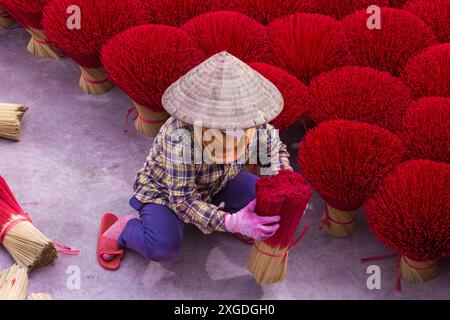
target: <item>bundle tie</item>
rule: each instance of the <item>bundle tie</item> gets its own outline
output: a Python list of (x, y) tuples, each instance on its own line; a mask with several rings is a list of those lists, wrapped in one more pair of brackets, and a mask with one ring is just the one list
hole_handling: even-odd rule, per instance
[(307, 224), (300, 235), (295, 239), (293, 239), (291, 243), (287, 248), (287, 249), (284, 253), (280, 254), (272, 254), (263, 250), (258, 247), (257, 242), (256, 242), (254, 246), (257, 251), (267, 256), (269, 256), (275, 258), (283, 257), (283, 261), (282, 262), (284, 266), (287, 262), (288, 255), (290, 250), (298, 244), (305, 236), (310, 225), (308, 224)]
[(332, 219), (329, 214), (328, 207), (326, 204), (325, 213), (325, 217), (322, 219), (320, 229), (321, 230), (326, 226), (329, 228), (331, 228), (331, 222), (332, 222), (339, 225), (350, 225), (356, 222), (357, 221), (357, 217), (356, 216), (351, 220), (346, 222), (342, 222)]
[(78, 255), (80, 254), (80, 250), (74, 250), (70, 247), (60, 244), (56, 242), (51, 242), (58, 248), (57, 251), (58, 253), (66, 255)]
[(136, 112), (136, 116), (133, 119), (134, 122), (138, 117), (143, 123), (148, 124), (160, 124), (165, 122), (167, 120), (152, 120), (144, 118), (139, 112), (135, 106), (132, 106), (127, 112), (125, 120), (124, 133), (125, 136), (128, 132), (128, 123), (130, 115), (134, 112)]
[(85, 81), (92, 84), (101, 84), (106, 82), (110, 80), (109, 79), (108, 77), (104, 79), (100, 80), (93, 80), (89, 79), (82, 74), (81, 75), (82, 77), (84, 81)]

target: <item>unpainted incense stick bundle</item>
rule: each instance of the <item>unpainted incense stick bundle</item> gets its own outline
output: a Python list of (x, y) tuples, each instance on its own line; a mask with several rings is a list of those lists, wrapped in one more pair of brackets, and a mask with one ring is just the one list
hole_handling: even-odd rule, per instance
[(282, 170), (278, 175), (273, 177), (260, 179), (257, 183), (257, 200), (256, 211), (258, 215), (264, 216), (281, 215), (280, 227), (275, 235), (269, 239), (264, 241), (258, 241), (254, 244), (249, 261), (249, 269), (258, 284), (272, 284), (281, 281), (285, 278), (287, 270), (287, 263), (289, 251), (302, 239), (306, 232), (308, 225), (304, 230), (299, 237), (295, 239), (294, 235), (300, 223), (312, 194), (310, 187), (305, 184), (303, 177), (299, 174), (286, 170)]
[(0, 300), (25, 300), (28, 283), (28, 269), (15, 264), (8, 269), (0, 273)]
[(31, 295), (27, 297), (27, 300), (53, 300), (51, 296), (52, 295), (50, 295), (46, 293), (32, 293)]
[(0, 103), (0, 137), (16, 141), (20, 141), (21, 125), (22, 119), (25, 113), (29, 108), (25, 106), (20, 104), (16, 104)]
[(27, 215), (20, 206), (3, 178), (0, 175), (0, 242), (12, 256), (18, 265), (31, 269), (52, 265), (57, 257), (57, 251), (53, 242), (35, 227)]

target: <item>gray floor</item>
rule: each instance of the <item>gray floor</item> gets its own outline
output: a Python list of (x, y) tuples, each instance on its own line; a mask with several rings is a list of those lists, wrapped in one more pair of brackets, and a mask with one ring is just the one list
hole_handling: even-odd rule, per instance
[[(106, 210), (121, 214), (133, 212), (127, 203), (130, 196), (133, 178), (143, 162), (151, 144), (150, 140), (139, 135), (132, 130), (127, 136), (123, 134), (125, 114), (131, 101), (117, 88), (103, 96), (90, 96), (80, 93), (77, 83), (79, 72), (75, 64), (67, 58), (59, 62), (37, 58), (28, 54), (25, 49), (29, 36), (21, 29), (0, 31), (0, 101), (24, 103), (31, 107), (24, 121), (23, 139), (19, 144), (0, 139), (0, 174), (4, 176), (37, 226), (53, 239), (82, 250), (79, 257), (61, 257), (55, 267), (38, 270), (31, 274), (30, 291), (50, 292), (56, 299), (258, 299), (450, 299), (450, 259), (442, 260), (440, 277), (426, 284), (414, 285), (403, 281), (403, 292), (394, 292), (396, 275), (395, 259), (380, 261), (382, 290), (367, 290), (366, 266), (359, 262), (360, 257), (386, 253), (386, 249), (373, 238), (361, 216), (359, 230), (352, 238), (336, 240), (318, 230), (322, 203), (316, 195), (312, 202), (306, 220), (312, 226), (307, 236), (290, 254), (288, 276), (283, 283), (267, 287), (258, 286), (246, 270), (250, 249), (226, 234), (203, 235), (192, 227), (187, 227), (183, 249), (178, 258), (168, 263), (149, 262), (134, 253), (128, 253), (119, 272), (106, 272), (96, 262), (96, 240), (100, 217)], [(68, 285), (72, 265), (81, 270), (81, 289), (74, 289)], [(301, 137), (301, 130), (295, 127), (285, 137), (290, 145)], [(13, 262), (2, 249), (0, 255), (0, 269), (6, 268)]]

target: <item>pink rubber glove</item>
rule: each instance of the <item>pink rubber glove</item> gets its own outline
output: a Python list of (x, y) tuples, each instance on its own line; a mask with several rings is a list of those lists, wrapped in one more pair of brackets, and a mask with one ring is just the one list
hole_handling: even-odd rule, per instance
[(231, 233), (239, 233), (256, 240), (266, 240), (275, 234), (279, 227), (280, 216), (259, 216), (254, 212), (256, 205), (256, 200), (254, 200), (244, 208), (235, 214), (227, 214), (225, 217), (225, 229)]

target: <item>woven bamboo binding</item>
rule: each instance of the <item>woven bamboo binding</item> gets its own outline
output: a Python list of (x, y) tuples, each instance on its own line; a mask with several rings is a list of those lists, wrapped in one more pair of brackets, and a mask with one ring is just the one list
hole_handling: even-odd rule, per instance
[(7, 29), (14, 25), (15, 24), (15, 20), (0, 6), (0, 30), (3, 29)]
[(27, 300), (53, 300), (51, 296), (49, 294), (43, 293), (34, 293), (29, 296), (28, 296)]
[(26, 296), (26, 292), (28, 287), (28, 269), (15, 264), (8, 269), (0, 273), (0, 300), (25, 300)]
[(159, 112), (156, 112), (150, 109), (144, 107), (133, 101), (133, 104), (137, 112), (137, 116), (134, 120), (135, 126), (138, 132), (146, 136), (151, 137), (155, 137), (159, 131), (162, 126), (170, 116), (167, 112), (163, 111)]
[(0, 137), (16, 141), (20, 141), (21, 125), (22, 119), (25, 113), (29, 108), (25, 106), (20, 104), (14, 104), (0, 103)]
[(439, 272), (439, 268), (438, 261), (433, 261), (419, 262), (409, 258), (405, 256), (401, 256), (400, 261), (400, 273), (403, 278), (411, 282), (416, 283), (420, 283), (432, 280), (433, 279), (438, 276)]
[(342, 211), (334, 208), (326, 204), (325, 214), (322, 219), (322, 229), (332, 236), (338, 238), (349, 237), (356, 231), (357, 225), (357, 221), (356, 219), (357, 215), (356, 211)]
[(97, 95), (103, 94), (112, 89), (113, 88), (113, 84), (109, 79), (103, 67), (97, 68), (90, 68), (80, 67), (81, 71), (81, 75), (79, 84), (82, 91), (88, 94)]
[(28, 51), (33, 55), (44, 58), (59, 60), (63, 56), (62, 52), (58, 49), (52, 46), (48, 43), (45, 31), (32, 28), (33, 27), (27, 27), (27, 31), (30, 33), (31, 37), (27, 47)]

